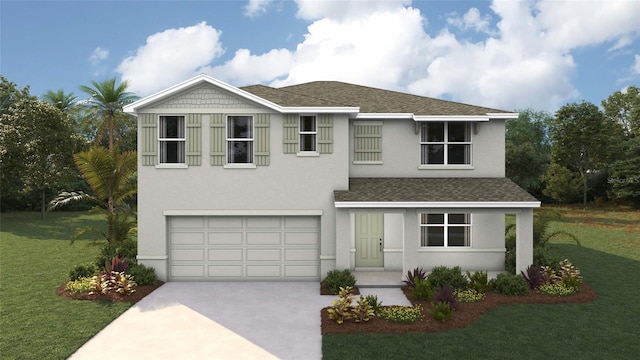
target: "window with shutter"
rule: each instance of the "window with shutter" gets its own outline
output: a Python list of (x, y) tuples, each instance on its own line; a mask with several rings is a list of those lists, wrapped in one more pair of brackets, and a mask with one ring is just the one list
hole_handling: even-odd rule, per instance
[(362, 122), (354, 122), (354, 164), (382, 164), (382, 127), (383, 123), (379, 121)]

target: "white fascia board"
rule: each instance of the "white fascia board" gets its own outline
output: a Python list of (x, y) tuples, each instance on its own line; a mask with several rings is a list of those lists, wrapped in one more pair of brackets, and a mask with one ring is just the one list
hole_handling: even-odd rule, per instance
[(490, 117), (486, 115), (418, 115), (413, 118), (416, 122), (428, 122), (432, 121), (437, 122), (488, 122), (490, 119)]
[(359, 107), (279, 107), (279, 111), (282, 113), (310, 114), (323, 113), (346, 114), (354, 115), (359, 113)]
[(466, 208), (489, 209), (518, 208), (536, 208), (540, 207), (540, 202), (335, 202), (335, 207), (338, 208), (422, 208), (426, 209), (431, 208)]
[(414, 113), (358, 113), (355, 117), (356, 120), (363, 119), (414, 119)]
[(487, 113), (488, 117), (492, 119), (516, 119), (519, 117), (519, 113)]
[(277, 111), (282, 112), (282, 107), (276, 104), (248, 92), (223, 82), (205, 74), (201, 74), (197, 76), (178, 84), (141, 99), (133, 103), (126, 105), (123, 109), (124, 112), (129, 114), (136, 115), (138, 109), (163, 99), (200, 83), (208, 83), (259, 104)]
[(323, 210), (163, 210), (163, 216), (323, 216)]

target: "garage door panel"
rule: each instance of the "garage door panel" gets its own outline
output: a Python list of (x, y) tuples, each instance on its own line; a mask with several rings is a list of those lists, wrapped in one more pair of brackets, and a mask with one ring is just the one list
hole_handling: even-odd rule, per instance
[(311, 266), (313, 265), (286, 265), (285, 268), (285, 277), (305, 277), (303, 278), (312, 277), (318, 277), (318, 265)]
[(264, 232), (257, 233), (251, 232), (247, 232), (246, 237), (247, 245), (281, 245), (281, 232), (274, 233)]
[(208, 277), (227, 278), (240, 278), (244, 275), (242, 274), (243, 266), (241, 265), (209, 265), (208, 268)]
[(205, 253), (204, 249), (173, 249), (170, 253), (171, 258), (176, 261), (205, 261)]
[(292, 261), (315, 261), (319, 258), (318, 254), (318, 250), (314, 249), (285, 249), (285, 262)]
[(204, 245), (204, 233), (200, 232), (200, 233), (185, 232), (181, 233), (173, 232), (170, 234), (171, 238), (170, 244), (175, 245)]
[(246, 221), (247, 229), (280, 229), (282, 225), (281, 224), (281, 217), (248, 217)]
[(169, 249), (169, 276), (171, 280), (254, 280), (319, 279), (319, 217), (273, 216), (206, 216), (190, 218), (169, 218), (170, 230)]
[(310, 233), (290, 232), (286, 232), (285, 235), (285, 245), (317, 245), (318, 237), (317, 233)]
[(280, 261), (282, 257), (280, 249), (247, 249), (247, 261)]
[(208, 254), (209, 254), (208, 261), (243, 261), (243, 249), (209, 249)]
[(171, 265), (170, 268), (170, 273), (171, 277), (176, 278), (184, 277), (185, 278), (193, 278), (195, 277), (200, 278), (204, 278), (204, 273), (205, 265)]
[(208, 243), (211, 245), (242, 245), (242, 238), (243, 233), (239, 232), (219, 233), (214, 233), (210, 232), (208, 235)]
[(247, 278), (274, 277), (281, 277), (281, 265), (246, 265), (247, 273)]
[(232, 217), (222, 216), (220, 217), (209, 217), (207, 222), (208, 228), (213, 229), (243, 229), (243, 217)]

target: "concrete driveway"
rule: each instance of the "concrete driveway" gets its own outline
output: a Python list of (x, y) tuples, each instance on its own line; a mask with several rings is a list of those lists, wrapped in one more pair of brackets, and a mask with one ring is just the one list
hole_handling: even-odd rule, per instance
[[(72, 355), (70, 359), (111, 359), (117, 354), (117, 358), (155, 359), (321, 359), (320, 309), (330, 305), (335, 296), (320, 296), (318, 282), (168, 282), (139, 302), (110, 324)], [(410, 304), (398, 288), (377, 288), (373, 289), (360, 289), (363, 294), (371, 293), (377, 295), (384, 305), (405, 305)]]

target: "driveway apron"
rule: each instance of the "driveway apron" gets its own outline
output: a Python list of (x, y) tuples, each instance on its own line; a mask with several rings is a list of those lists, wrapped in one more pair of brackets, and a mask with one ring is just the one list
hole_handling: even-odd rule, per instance
[[(321, 346), (320, 309), (330, 305), (335, 296), (319, 296), (319, 282), (168, 282), (136, 304), (104, 329), (72, 355), (69, 359), (111, 359), (115, 353), (120, 358), (154, 359), (322, 359)], [(399, 289), (376, 289), (375, 293), (388, 305), (393, 303), (404, 304), (406, 300)]]

